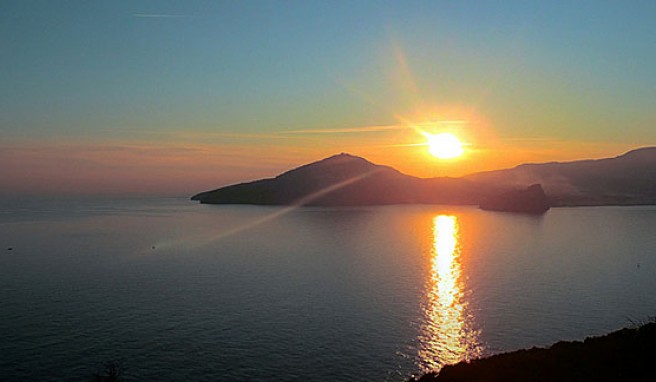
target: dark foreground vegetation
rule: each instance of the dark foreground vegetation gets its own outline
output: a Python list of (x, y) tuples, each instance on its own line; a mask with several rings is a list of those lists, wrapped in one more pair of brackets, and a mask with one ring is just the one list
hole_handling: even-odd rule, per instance
[(588, 338), (583, 341), (567, 342), (559, 342), (548, 348), (535, 348), (496, 355), (486, 358), (444, 367), (439, 373), (429, 373), (415, 380), (421, 382), (453, 382), (460, 381), (474, 382), (478, 381), (493, 382), (497, 381), (512, 382), (545, 382), (624, 381), (639, 382), (656, 381), (656, 319), (652, 322), (635, 328), (624, 329), (599, 337)]

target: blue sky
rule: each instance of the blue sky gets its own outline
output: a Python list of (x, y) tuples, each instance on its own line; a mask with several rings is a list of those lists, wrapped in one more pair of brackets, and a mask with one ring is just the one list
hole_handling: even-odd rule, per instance
[[(217, 149), (253, 147), (253, 158), (272, 150), (288, 153), (276, 168), (348, 148), (382, 158), (399, 158), (404, 154), (367, 150), (370, 135), (296, 137), (273, 144), (267, 136), (288, 131), (360, 128), (420, 121), (422, 112), (427, 119), (461, 117), (463, 109), (486, 121), (484, 127), (464, 133), (476, 145), (493, 135), (500, 142), (552, 140), (591, 148), (585, 154), (656, 143), (656, 2), (650, 1), (227, 1), (4, 1), (0, 6), (0, 129), (6, 145), (13, 145), (15, 162), (24, 147), (73, 144), (170, 145), (215, 143)], [(544, 152), (564, 160), (576, 154), (553, 144)], [(274, 170), (253, 167), (243, 171), (245, 177)], [(410, 136), (388, 138), (410, 142), (417, 137)], [(412, 172), (411, 159), (399, 165)], [(355, 137), (364, 147), (353, 144)]]

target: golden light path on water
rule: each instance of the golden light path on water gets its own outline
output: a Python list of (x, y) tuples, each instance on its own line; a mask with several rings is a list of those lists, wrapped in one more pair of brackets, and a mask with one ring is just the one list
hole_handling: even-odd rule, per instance
[(468, 302), (464, 294), (464, 284), (462, 279), (460, 238), (458, 221), (456, 216), (446, 215), (438, 215), (433, 218), (433, 241), (431, 251), (431, 260), (430, 277), (428, 281), (425, 302), (423, 308), (424, 317), (419, 336), (417, 363), (421, 370), (425, 372), (438, 370), (445, 365), (479, 357), (483, 349), (478, 341), (479, 333), (473, 326), (473, 320), (468, 308)]

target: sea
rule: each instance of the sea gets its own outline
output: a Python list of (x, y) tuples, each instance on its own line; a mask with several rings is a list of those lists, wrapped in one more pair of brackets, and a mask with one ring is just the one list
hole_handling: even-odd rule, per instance
[(554, 208), (540, 216), (485, 211), (469, 206), (409, 205), (343, 208), (228, 205), (202, 205), (184, 198), (24, 198), (0, 200), (0, 381), (92, 381), (110, 362), (118, 366), (125, 381), (401, 381), (451, 363), (517, 349), (548, 345), (561, 340), (579, 340), (650, 320), (656, 315), (656, 206)]

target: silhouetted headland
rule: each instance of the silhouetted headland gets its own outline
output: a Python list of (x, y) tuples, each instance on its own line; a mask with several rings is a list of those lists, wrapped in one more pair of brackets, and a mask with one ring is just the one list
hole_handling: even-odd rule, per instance
[(626, 381), (639, 382), (656, 381), (656, 369), (654, 365), (654, 349), (656, 345), (656, 323), (652, 322), (637, 328), (619, 330), (600, 337), (589, 337), (583, 341), (559, 342), (548, 348), (535, 348), (496, 355), (486, 358), (446, 366), (438, 373), (429, 373), (413, 381), (426, 382), (527, 382), (577, 382)]
[(560, 163), (524, 164), (511, 169), (478, 173), (459, 178), (442, 177), (423, 179), (404, 174), (390, 167), (374, 164), (363, 158), (343, 153), (290, 170), (273, 178), (232, 185), (197, 194), (191, 199), (210, 204), (308, 205), (334, 206), (409, 204), (481, 205), (485, 209), (504, 211), (538, 213), (546, 211), (549, 206), (614, 205), (635, 205), (656, 204), (656, 147), (648, 147), (631, 151), (618, 157), (594, 160), (584, 160)]
[(191, 198), (202, 203), (221, 204), (306, 205), (339, 206), (405, 204), (477, 204), (486, 191), (474, 182), (465, 179), (445, 178), (422, 179), (404, 174), (388, 166), (376, 165), (360, 157), (342, 153), (286, 172), (274, 178), (229, 186), (195, 195)]

